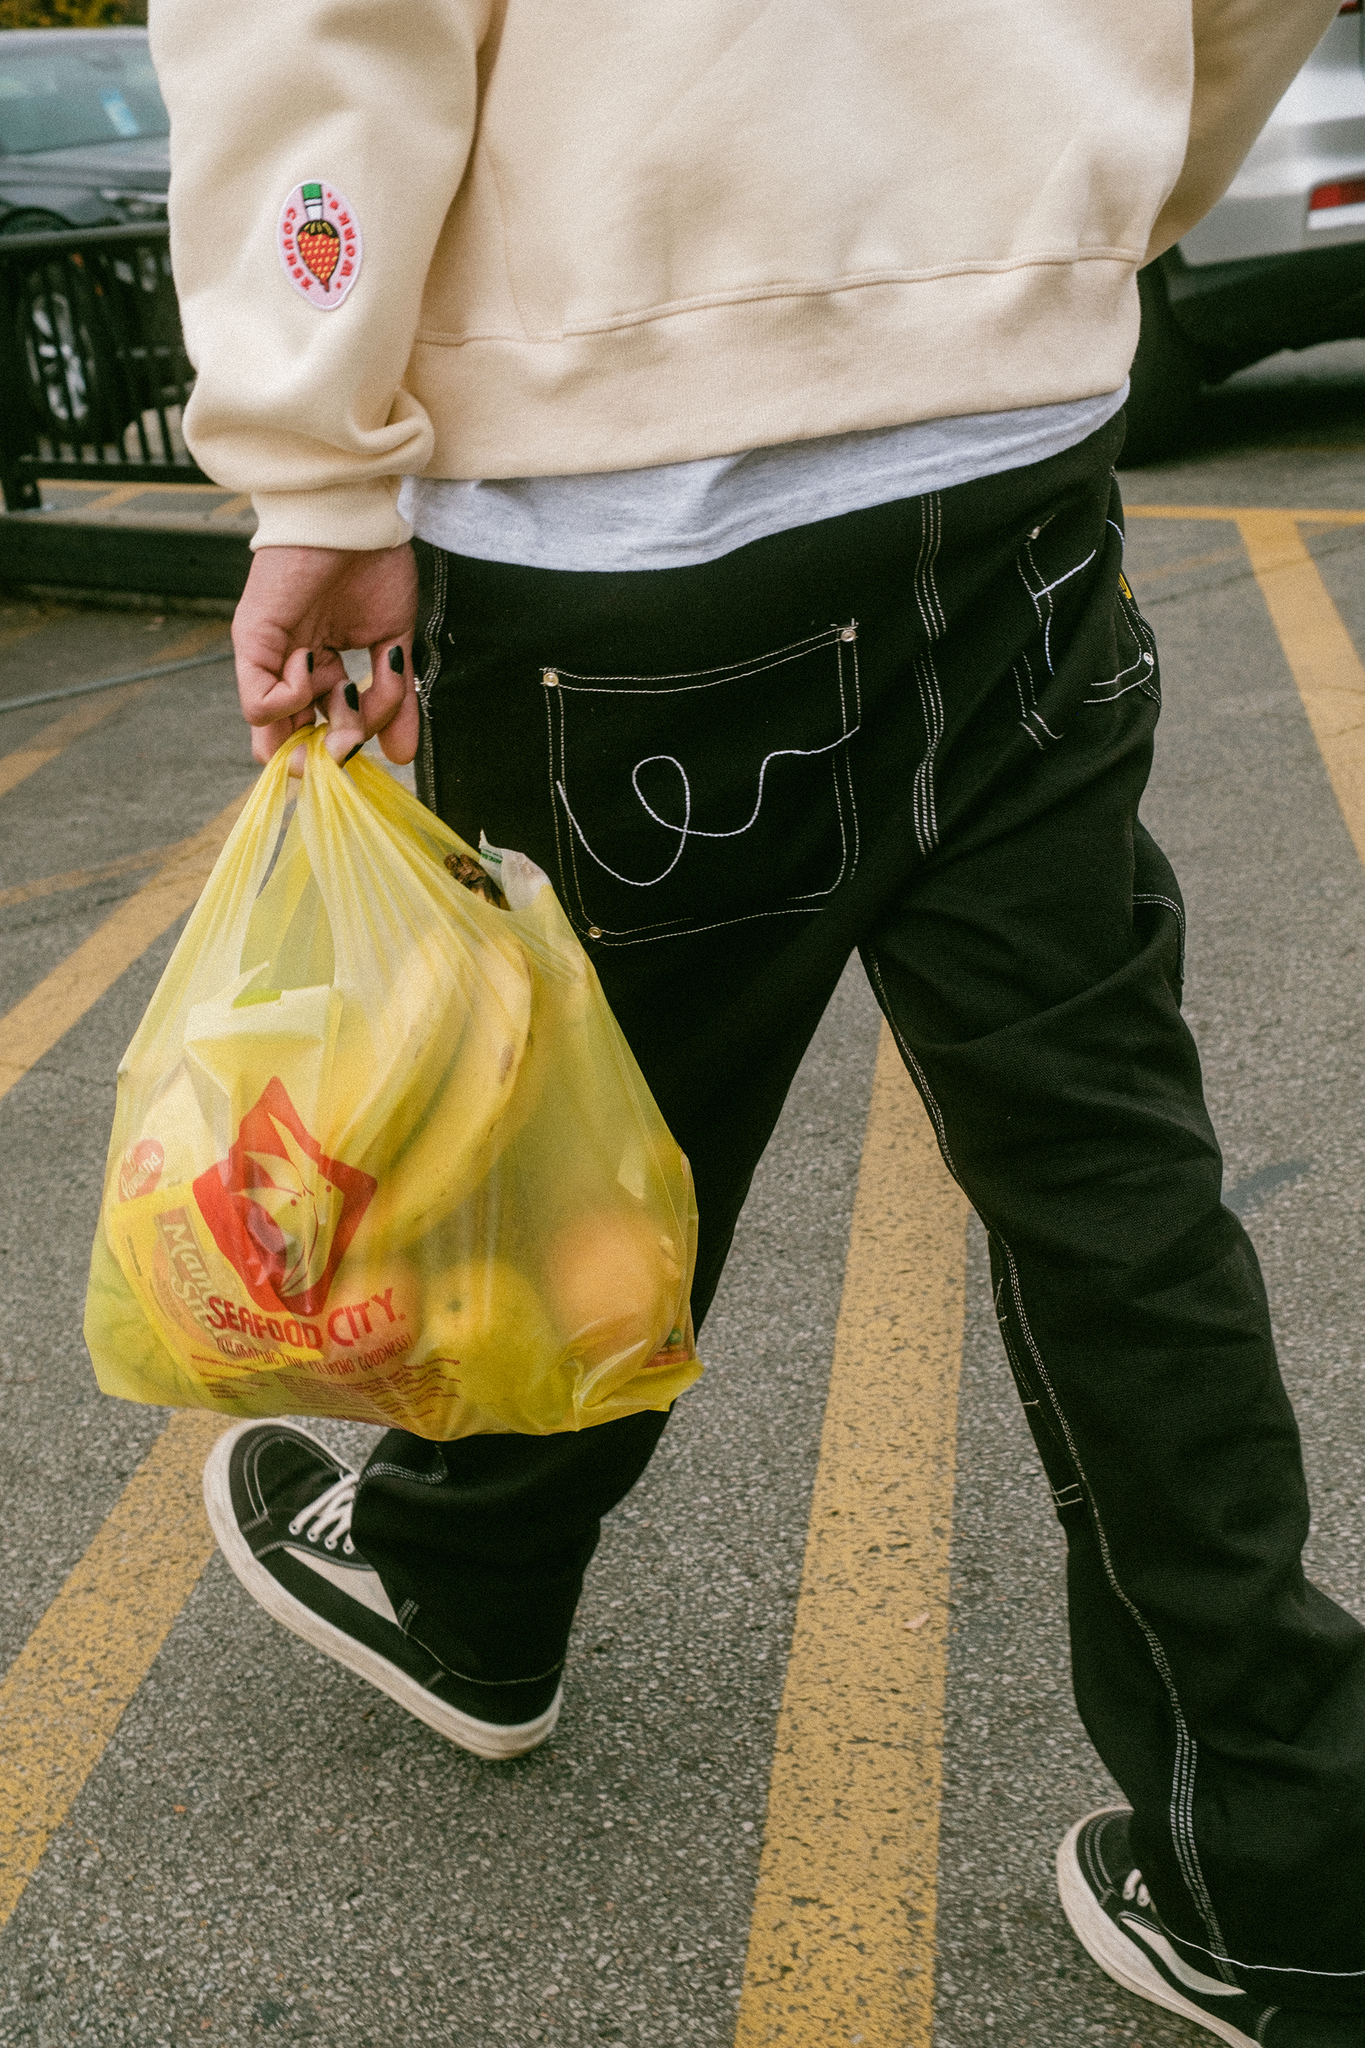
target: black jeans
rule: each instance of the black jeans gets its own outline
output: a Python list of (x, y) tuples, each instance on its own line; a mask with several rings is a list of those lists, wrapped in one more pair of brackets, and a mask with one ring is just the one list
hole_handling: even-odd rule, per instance
[[(1138, 820), (1160, 697), (1154, 643), (1122, 580), (1117, 423), (1046, 464), (790, 531), (693, 569), (601, 575), (528, 570), (421, 551), (433, 800), (463, 836), (521, 847), (549, 871), (696, 1179), (702, 1227), (694, 1310), (705, 1316), (754, 1169), (809, 1039), (852, 949), (858, 949), (956, 1177), (987, 1226), (1003, 1341), (1068, 1539), (1074, 1686), (1086, 1728), (1134, 1807), (1134, 1847), (1155, 1898), (1195, 1965), (1231, 1958), (1245, 1987), (1287, 2007), (1365, 2008), (1365, 1631), (1302, 1577), (1308, 1511), (1295, 1422), (1278, 1373), (1255, 1252), (1220, 1198), (1221, 1162), (1179, 1002), (1184, 913), (1172, 869)], [(663, 1425), (650, 1415), (571, 1437), (479, 1439), (438, 1447), (390, 1434), (358, 1495), (355, 1535), (396, 1600), (417, 1603), (425, 1641), (475, 1680), (531, 1679), (558, 1667), (601, 1514), (635, 1482)]]

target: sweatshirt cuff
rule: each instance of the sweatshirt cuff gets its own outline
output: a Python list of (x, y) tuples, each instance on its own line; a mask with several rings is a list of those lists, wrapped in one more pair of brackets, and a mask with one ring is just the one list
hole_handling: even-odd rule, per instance
[(402, 545), (412, 538), (412, 525), (400, 515), (396, 504), (401, 479), (393, 477), (308, 491), (253, 493), (252, 500), (259, 524), (251, 543), (252, 550), (266, 546), (307, 546), (346, 550), (383, 550)]

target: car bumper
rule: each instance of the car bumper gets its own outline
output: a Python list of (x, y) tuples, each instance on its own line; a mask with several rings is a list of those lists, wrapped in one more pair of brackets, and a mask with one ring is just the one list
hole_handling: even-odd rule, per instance
[(1365, 335), (1365, 238), (1355, 242), (1197, 267), (1186, 264), (1177, 250), (1162, 260), (1172, 312), (1180, 329), (1198, 349), (1211, 376), (1223, 375), (1275, 351)]

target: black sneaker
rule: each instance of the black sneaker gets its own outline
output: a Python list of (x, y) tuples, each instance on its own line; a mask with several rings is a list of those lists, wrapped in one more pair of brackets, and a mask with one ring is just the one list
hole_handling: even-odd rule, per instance
[(1214, 1974), (1215, 1960), (1201, 1954), (1200, 1965), (1179, 1951), (1133, 1861), (1129, 1839), (1130, 1810), (1122, 1808), (1098, 1811), (1072, 1828), (1057, 1851), (1057, 1875), (1061, 1903), (1074, 1933), (1093, 1960), (1122, 1987), (1197, 2024), (1234, 2048), (1365, 2048), (1365, 2016), (1306, 2012), (1265, 2003)]
[(349, 1530), (358, 1476), (308, 1433), (278, 1422), (247, 1422), (225, 1432), (217, 1441), (204, 1468), (204, 1492), (208, 1517), (226, 1561), (250, 1593), (274, 1618), (384, 1692), (441, 1735), (483, 1759), (504, 1760), (522, 1755), (545, 1741), (557, 1724), (562, 1696), (559, 1667), (535, 1678), (502, 1683), (472, 1680), (446, 1668), (403, 1625), (376, 1574), (355, 1548)]
[(1129, 1848), (1129, 1809), (1104, 1809), (1071, 1828), (1057, 1852), (1057, 1876), (1061, 1904), (1074, 1933), (1093, 1960), (1116, 1982), (1139, 1996), (1187, 2018), (1235, 2048), (1271, 2048), (1277, 2037), (1271, 2030), (1278, 2010), (1212, 1973), (1217, 1966), (1208, 1958), (1208, 1969), (1195, 1966), (1179, 1952), (1147, 1890)]

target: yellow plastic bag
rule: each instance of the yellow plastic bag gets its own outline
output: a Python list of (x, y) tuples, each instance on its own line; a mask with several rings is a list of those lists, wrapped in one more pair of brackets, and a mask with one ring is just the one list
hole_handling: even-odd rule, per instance
[(222, 854), (119, 1070), (118, 1098), (88, 1292), (85, 1333), (101, 1388), (124, 1398), (253, 1416), (314, 1413), (394, 1425), (437, 1441), (481, 1432), (557, 1433), (668, 1405), (699, 1375), (688, 1305), (697, 1240), (691, 1177), (544, 875), (520, 854), (470, 849), (380, 769), (360, 758), (343, 773), (326, 754), (320, 730), (308, 743), (306, 775), (291, 787), (285, 748), (264, 772)]

